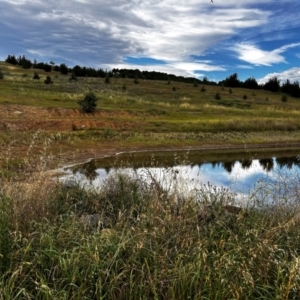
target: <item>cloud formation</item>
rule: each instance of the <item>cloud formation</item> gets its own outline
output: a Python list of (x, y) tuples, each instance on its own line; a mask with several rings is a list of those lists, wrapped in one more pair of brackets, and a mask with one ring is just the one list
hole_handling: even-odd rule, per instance
[[(225, 62), (210, 59), (208, 54), (214, 53), (216, 49), (222, 49), (222, 42), (235, 40), (237, 47), (238, 59), (253, 64), (262, 64), (266, 66), (285, 61), (284, 54), (285, 48), (270, 51), (257, 47), (250, 43), (241, 43), (242, 38), (254, 39), (260, 33), (265, 40), (272, 29), (269, 22), (276, 19), (279, 27), (283, 30), (292, 24), (290, 19), (299, 24), (296, 20), (296, 12), (291, 14), (290, 18), (278, 17), (278, 13), (274, 13), (268, 5), (274, 1), (268, 0), (245, 0), (241, 1), (231, 0), (224, 1), (216, 0), (212, 3), (208, 0), (191, 0), (187, 2), (174, 0), (115, 0), (111, 2), (104, 0), (75, 0), (71, 1), (61, 0), (1, 0), (0, 40), (6, 41), (5, 45), (0, 45), (0, 58), (4, 59), (7, 54), (24, 54), (39, 60), (53, 60), (57, 62), (65, 62), (71, 66), (78, 64), (95, 67), (107, 67), (112, 68), (126, 64), (126, 57), (149, 57), (153, 59), (164, 61), (165, 65), (154, 65), (146, 68), (155, 67), (157, 71), (165, 69), (174, 74), (188, 74), (192, 75), (200, 71), (206, 72), (225, 71)], [(285, 5), (290, 2), (294, 10), (293, 0), (286, 0)], [(280, 10), (282, 4), (276, 4)], [(254, 36), (252, 29), (256, 32)]]
[(292, 82), (296, 81), (300, 82), (300, 67), (295, 67), (290, 69), (289, 69), (282, 72), (276, 72), (270, 73), (265, 76), (264, 77), (259, 79), (258, 82), (259, 84), (263, 84), (265, 83), (271, 78), (275, 76), (282, 82), (286, 81), (288, 79)]
[(293, 43), (291, 44), (285, 45), (277, 49), (271, 51), (267, 51), (259, 49), (259, 48), (254, 45), (246, 44), (239, 44), (235, 46), (233, 50), (238, 53), (238, 58), (251, 64), (257, 65), (261, 65), (270, 66), (273, 64), (286, 62), (285, 57), (281, 54), (283, 53), (289, 49), (289, 48), (300, 47), (300, 43)]

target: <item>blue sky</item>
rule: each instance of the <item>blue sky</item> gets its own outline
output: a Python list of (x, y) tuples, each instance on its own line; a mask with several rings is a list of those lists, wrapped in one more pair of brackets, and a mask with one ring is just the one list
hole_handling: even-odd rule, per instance
[(105, 69), (120, 68), (130, 68), (144, 70), (152, 70), (186, 76), (193, 76), (201, 79), (205, 76), (212, 80), (219, 81), (236, 72), (241, 80), (254, 76), (260, 83), (275, 75), (282, 80), (288, 79), (300, 81), (300, 1), (296, 0), (271, 1), (267, 0), (214, 0), (213, 4), (210, 0), (67, 0), (0, 0), (0, 60), (4, 60), (8, 54), (25, 55), (28, 59), (46, 62), (53, 61), (58, 64), (65, 63), (71, 67), (79, 65)]

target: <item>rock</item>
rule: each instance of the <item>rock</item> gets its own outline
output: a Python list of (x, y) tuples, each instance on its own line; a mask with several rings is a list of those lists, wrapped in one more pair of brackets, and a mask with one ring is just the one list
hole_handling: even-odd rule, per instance
[(24, 112), (18, 111), (14, 111), (13, 114), (19, 116), (21, 116), (23, 113)]

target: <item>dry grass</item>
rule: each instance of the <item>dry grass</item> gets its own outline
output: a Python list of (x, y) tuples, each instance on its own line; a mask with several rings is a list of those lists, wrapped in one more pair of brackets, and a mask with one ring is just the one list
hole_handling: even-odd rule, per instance
[[(0, 234), (0, 299), (183, 299), (298, 299), (300, 291), (299, 245), (300, 239), (297, 213), (298, 207), (299, 177), (289, 178), (291, 195), (280, 194), (273, 189), (286, 185), (286, 181), (281, 175), (277, 181), (263, 183), (248, 196), (253, 200), (243, 209), (229, 209), (232, 213), (226, 212), (235, 202), (235, 195), (227, 190), (205, 185), (191, 189), (191, 182), (186, 182), (183, 174), (173, 171), (172, 180), (160, 175), (160, 180), (149, 170), (139, 175), (128, 175), (120, 170), (108, 178), (101, 189), (86, 189), (77, 185), (67, 186), (51, 179), (45, 171), (47, 162), (42, 156), (39, 162), (30, 162), (26, 167), (27, 172), (25, 178), (16, 177), (9, 180), (1, 177), (0, 204), (1, 209)], [(82, 226), (82, 216), (97, 214), (101, 216), (104, 229), (100, 230)], [(271, 207), (262, 201), (266, 195), (276, 200), (276, 206)], [(288, 196), (294, 199), (293, 210), (289, 209), (291, 203), (281, 202)]]

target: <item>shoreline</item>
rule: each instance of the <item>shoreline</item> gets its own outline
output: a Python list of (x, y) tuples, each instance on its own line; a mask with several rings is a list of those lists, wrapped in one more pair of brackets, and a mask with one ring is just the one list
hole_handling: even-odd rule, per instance
[[(164, 152), (187, 151), (201, 151), (206, 152), (211, 151), (222, 152), (226, 152), (229, 150), (237, 150), (238, 152), (242, 152), (242, 150), (269, 149), (278, 150), (279, 151), (284, 149), (293, 150), (300, 149), (300, 142), (288, 143), (289, 142), (285, 143), (249, 144), (234, 144), (236, 145), (229, 144), (222, 146), (214, 144), (210, 144), (198, 146), (191, 146), (175, 147), (177, 146), (146, 148), (148, 147), (135, 147), (128, 149), (123, 148), (103, 149), (96, 149), (92, 148), (84, 150), (71, 160), (67, 159), (63, 167), (68, 167), (89, 162), (90, 161), (99, 159), (116, 157), (120, 155), (138, 153)], [(67, 152), (64, 156), (68, 156)]]

